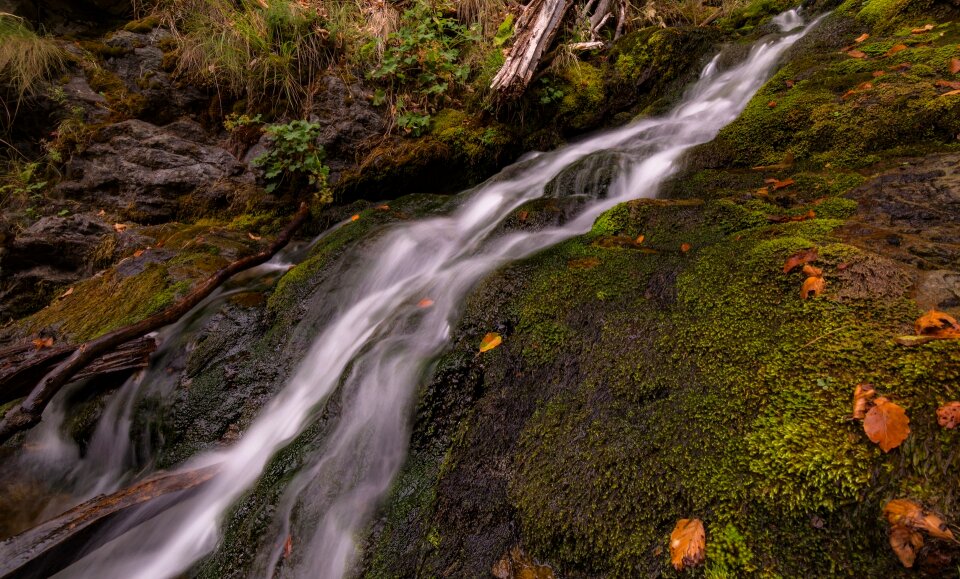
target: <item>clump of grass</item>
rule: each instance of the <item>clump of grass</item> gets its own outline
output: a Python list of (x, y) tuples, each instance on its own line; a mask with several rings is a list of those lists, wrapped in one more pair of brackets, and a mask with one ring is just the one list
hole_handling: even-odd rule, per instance
[[(25, 20), (12, 14), (0, 12), (0, 90), (18, 105), (23, 98), (37, 93), (43, 80), (64, 66), (65, 54), (55, 42), (34, 32)], [(15, 112), (7, 109), (8, 118)]]
[(313, 81), (335, 59), (336, 43), (325, 24), (329, 14), (322, 5), (281, 0), (238, 0), (171, 0), (164, 8), (166, 22), (176, 36), (180, 47), (178, 73), (196, 81), (215, 86), (221, 91), (256, 102), (261, 102), (266, 98), (281, 98), (292, 107), (300, 106), (307, 98)]

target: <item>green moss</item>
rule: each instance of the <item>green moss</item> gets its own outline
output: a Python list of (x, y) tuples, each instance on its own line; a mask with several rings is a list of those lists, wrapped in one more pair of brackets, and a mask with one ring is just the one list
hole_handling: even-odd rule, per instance
[[(77, 44), (80, 48), (101, 59), (121, 57), (132, 52), (132, 50), (122, 46), (111, 46), (99, 41), (86, 40), (88, 41), (79, 41)], [(99, 90), (95, 88), (94, 90)]]
[(158, 27), (160, 24), (160, 19), (156, 16), (151, 15), (141, 19), (132, 21), (126, 24), (123, 29), (128, 32), (141, 33), (147, 33)]
[(595, 123), (599, 108), (605, 97), (603, 77), (600, 69), (586, 62), (576, 62), (562, 68), (557, 75), (563, 94), (559, 104), (559, 113), (569, 119), (570, 126), (575, 129), (584, 129)]

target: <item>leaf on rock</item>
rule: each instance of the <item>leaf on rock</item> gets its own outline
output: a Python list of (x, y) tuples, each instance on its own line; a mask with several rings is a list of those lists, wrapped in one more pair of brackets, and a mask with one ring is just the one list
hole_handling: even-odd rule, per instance
[(960, 72), (960, 59), (954, 58), (950, 60), (949, 69), (950, 73), (955, 75)]
[(937, 410), (937, 420), (939, 425), (946, 429), (955, 429), (960, 423), (960, 402), (952, 401), (940, 406)]
[(918, 319), (916, 321), (914, 326), (915, 332), (918, 336), (929, 336), (935, 338), (960, 338), (960, 325), (955, 318), (946, 313), (931, 309)]
[(874, 387), (868, 383), (860, 383), (855, 388), (853, 403), (853, 418), (857, 420), (863, 420), (872, 404), (873, 399), (876, 394)]
[(810, 276), (804, 281), (801, 288), (801, 299), (807, 299), (811, 297), (817, 297), (822, 294), (826, 286), (826, 281), (821, 277), (814, 277)]
[(791, 255), (786, 261), (783, 268), (783, 273), (788, 273), (797, 267), (803, 266), (809, 263), (816, 261), (819, 257), (817, 248), (808, 248), (810, 249), (805, 249)]
[(507, 553), (492, 567), (491, 572), (496, 579), (556, 579), (553, 571), (548, 565), (540, 565), (522, 550), (519, 545), (514, 547)]
[(284, 545), (283, 552), (283, 558), (285, 559), (289, 558), (292, 553), (293, 549), (292, 535), (287, 535)]
[(600, 259), (592, 256), (583, 258), (575, 259), (568, 261), (568, 268), (573, 269), (591, 269), (600, 264)]
[(934, 28), (934, 24), (932, 24), (928, 23), (922, 27), (916, 28), (911, 31), (914, 34), (919, 34), (927, 32), (933, 29)]
[(812, 277), (822, 277), (823, 273), (822, 269), (816, 267), (809, 264), (803, 266), (802, 272), (806, 275)]
[(864, 430), (870, 440), (878, 445), (885, 453), (900, 446), (910, 433), (909, 420), (903, 408), (884, 397), (877, 397), (874, 405), (867, 413), (863, 422)]
[(40, 337), (33, 340), (32, 339), (32, 343), (37, 350), (47, 348), (51, 348), (54, 344), (54, 339), (51, 337)]
[(947, 92), (946, 92), (939, 95), (940, 97), (949, 96), (955, 96), (959, 94), (960, 94), (960, 90), (952, 90)]
[(942, 518), (930, 511), (924, 508), (918, 503), (909, 499), (895, 499), (888, 502), (884, 507), (883, 512), (890, 526), (902, 526), (913, 530), (922, 531), (936, 538), (948, 540), (955, 540), (953, 533)]
[(938, 80), (934, 84), (938, 87), (949, 88), (955, 90), (960, 89), (960, 82), (956, 81)]
[(854, 58), (861, 59), (867, 57), (866, 53), (856, 49), (847, 52), (848, 55)]
[(767, 216), (768, 221), (775, 223), (779, 223), (800, 222), (816, 218), (816, 214), (813, 210), (809, 210), (806, 214), (798, 215)]
[(379, 205), (375, 207), (376, 210), (383, 211), (389, 211), (391, 206), (384, 204), (383, 205)]
[(645, 239), (645, 236), (641, 234), (635, 239), (634, 243), (637, 245), (639, 245), (643, 243)]
[(896, 44), (889, 49), (883, 56), (888, 57), (908, 49), (907, 45), (901, 44)]
[(502, 338), (500, 334), (492, 332), (485, 335), (480, 344), (479, 351), (481, 354), (497, 347), (502, 343)]
[(864, 33), (855, 39), (854, 42), (858, 43), (858, 44), (870, 38), (870, 34), (866, 33)]
[(350, 220), (353, 222), (357, 221), (360, 219), (360, 215), (359, 214), (355, 214), (351, 216)]
[(917, 554), (922, 547), (924, 542), (923, 537), (920, 533), (907, 527), (900, 525), (893, 525), (889, 530), (889, 542), (891, 547), (905, 568), (912, 568), (914, 564)]
[(523, 210), (519, 212), (517, 216), (520, 223), (525, 223), (529, 215), (529, 211)]
[(127, 228), (127, 225), (126, 225), (122, 223), (115, 223), (113, 226), (116, 232), (120, 233), (124, 232)]
[(434, 301), (432, 299), (428, 298), (423, 298), (417, 304), (419, 308), (423, 309), (428, 308), (434, 305)]
[(62, 299), (67, 297), (73, 294), (74, 290), (74, 287), (70, 287), (59, 296), (58, 295), (58, 299)]
[(872, 73), (873, 78), (877, 78), (887, 75), (886, 71), (881, 70), (877, 70)]
[(248, 232), (247, 234), (249, 238), (250, 239), (254, 241), (258, 241), (262, 239), (262, 237), (254, 234), (252, 232)]
[(675, 569), (679, 571), (685, 568), (700, 565), (705, 560), (705, 531), (701, 519), (679, 519), (670, 537), (670, 550), (671, 562)]
[(693, 246), (689, 243), (682, 243), (680, 247), (680, 251), (683, 253), (687, 253), (692, 247)]

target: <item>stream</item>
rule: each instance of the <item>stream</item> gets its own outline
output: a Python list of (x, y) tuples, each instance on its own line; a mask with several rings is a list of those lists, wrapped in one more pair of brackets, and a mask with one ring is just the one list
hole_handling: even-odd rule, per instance
[[(678, 170), (681, 157), (689, 148), (712, 140), (723, 127), (734, 120), (776, 68), (781, 57), (810, 27), (794, 9), (774, 19), (782, 32), (759, 41), (741, 63), (724, 70), (719, 55), (713, 58), (674, 109), (662, 117), (646, 119), (584, 139), (549, 153), (531, 154), (485, 183), (461, 195), (459, 205), (451, 214), (394, 225), (377, 241), (346, 256), (365, 265), (337, 282), (351, 289), (332, 296), (335, 314), (318, 332), (297, 371), (234, 444), (193, 457), (182, 469), (219, 464), (218, 476), (165, 512), (114, 522), (113, 539), (91, 551), (56, 576), (92, 578), (169, 578), (185, 572), (216, 548), (229, 509), (257, 482), (271, 458), (314, 422), (324, 405), (336, 392), (342, 408), (320, 450), (308, 456), (306, 464), (287, 486), (274, 514), (277, 533), (262, 544), (251, 576), (337, 578), (351, 575), (365, 529), (406, 458), (417, 387), (429, 378), (433, 363), (448, 344), (469, 291), (493, 270), (587, 231), (602, 212), (625, 200), (655, 196), (659, 185)], [(273, 278), (303, 256), (306, 248), (298, 246), (224, 287), (182, 320), (160, 332), (161, 349), (154, 355), (151, 367), (128, 380), (110, 400), (84, 456), (62, 433), (63, 404), (51, 404), (30, 440), (43, 450), (33, 454), (34, 468), (64, 480), (71, 489), (69, 504), (56, 504), (58, 510), (131, 483), (131, 432), (133, 406), (145, 394), (170, 393), (177, 380), (165, 369), (225, 298)], [(544, 195), (547, 184), (570, 165), (598, 152), (613, 152), (623, 165), (607, 193), (583, 205), (580, 214), (560, 226), (529, 232), (501, 232), (500, 223), (524, 204)], [(281, 563), (287, 536), (298, 537), (297, 556)], [(425, 297), (432, 301), (430, 308), (418, 305)]]

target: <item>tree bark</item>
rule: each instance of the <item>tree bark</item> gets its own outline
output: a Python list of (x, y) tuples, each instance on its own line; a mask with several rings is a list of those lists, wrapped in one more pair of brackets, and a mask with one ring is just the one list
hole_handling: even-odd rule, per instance
[(0, 445), (18, 432), (33, 426), (40, 421), (42, 412), (53, 396), (79, 372), (95, 359), (125, 343), (176, 321), (209, 295), (221, 284), (236, 273), (264, 263), (289, 242), (293, 235), (309, 215), (309, 206), (303, 202), (294, 219), (276, 238), (271, 245), (260, 252), (231, 263), (202, 282), (174, 305), (135, 324), (122, 328), (80, 345), (73, 353), (43, 377), (24, 402), (18, 407), (9, 410), (0, 422)]
[[(190, 471), (159, 474), (109, 495), (101, 495), (77, 506), (58, 516), (20, 534), (0, 543), (0, 579), (7, 579), (30, 574), (30, 564), (44, 557), (44, 563), (55, 566), (64, 563), (61, 557), (47, 555), (62, 547), (70, 550), (70, 541), (74, 539), (81, 541), (91, 527), (109, 517), (164, 496), (195, 488), (211, 479), (217, 472), (218, 466), (214, 465)], [(53, 573), (60, 569), (46, 566), (40, 571), (44, 574)]]
[(537, 68), (541, 63), (542, 56), (551, 44), (566, 13), (572, 4), (572, 0), (531, 0), (517, 23), (514, 42), (509, 51), (504, 64), (491, 83), (491, 89), (502, 99), (512, 98), (522, 94), (530, 82)]
[[(76, 350), (76, 346), (66, 344), (39, 350), (31, 343), (6, 348), (0, 351), (0, 405), (29, 394), (33, 386), (54, 366)], [(148, 365), (150, 356), (156, 349), (156, 341), (152, 338), (146, 337), (120, 345), (116, 350), (96, 359), (73, 377), (72, 381), (97, 375), (142, 368)]]

